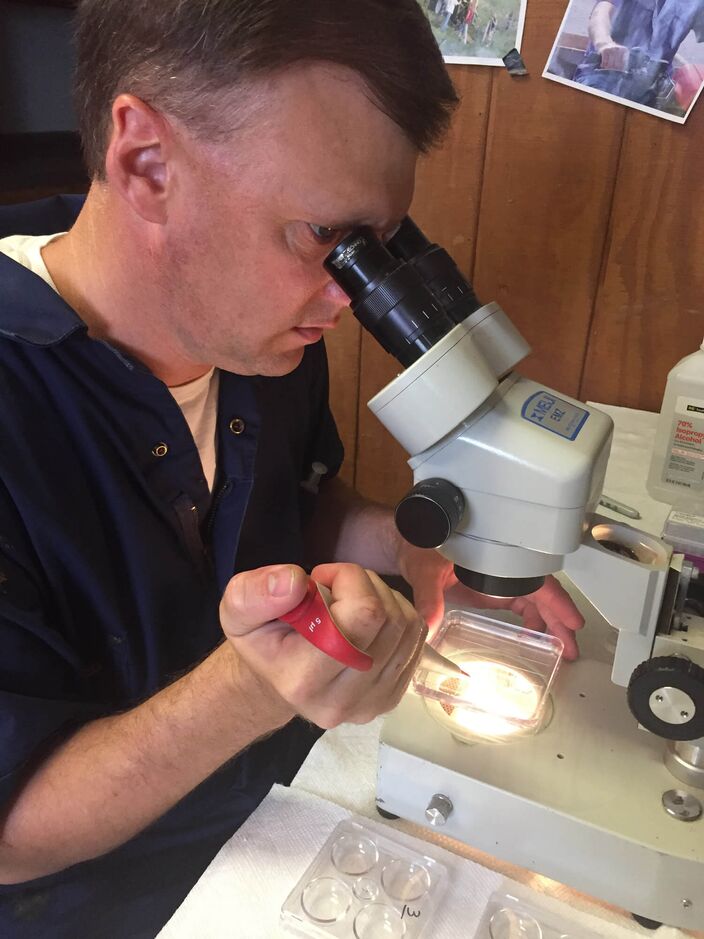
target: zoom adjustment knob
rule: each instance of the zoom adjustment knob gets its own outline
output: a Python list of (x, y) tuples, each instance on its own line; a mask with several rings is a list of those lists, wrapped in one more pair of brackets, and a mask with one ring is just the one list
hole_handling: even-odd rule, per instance
[(644, 661), (633, 672), (627, 690), (627, 700), (632, 713), (642, 726), (656, 735), (670, 740), (683, 741), (692, 740), (704, 736), (704, 669), (695, 663), (677, 656), (660, 656)]
[(464, 512), (465, 500), (460, 490), (450, 482), (441, 478), (431, 478), (418, 482), (398, 504), (395, 511), (395, 519), (398, 530), (407, 541), (419, 547), (428, 548), (437, 548), (443, 545), (458, 525)]

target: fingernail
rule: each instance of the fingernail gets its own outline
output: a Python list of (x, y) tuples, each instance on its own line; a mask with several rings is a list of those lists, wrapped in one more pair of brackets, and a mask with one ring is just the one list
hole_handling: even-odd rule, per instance
[(270, 573), (268, 577), (268, 591), (270, 596), (277, 597), (284, 597), (289, 595), (292, 590), (294, 579), (294, 572), (292, 568), (287, 567), (275, 572)]

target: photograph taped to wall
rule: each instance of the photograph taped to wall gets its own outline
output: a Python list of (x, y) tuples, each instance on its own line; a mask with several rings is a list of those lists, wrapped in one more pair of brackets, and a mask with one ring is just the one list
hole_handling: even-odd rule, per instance
[(544, 71), (543, 77), (677, 123), (685, 122), (704, 85), (704, 0), (571, 0), (568, 7)]
[(525, 17), (526, 0), (418, 0), (428, 19), (446, 63), (503, 66), (503, 57), (513, 48), (520, 50)]

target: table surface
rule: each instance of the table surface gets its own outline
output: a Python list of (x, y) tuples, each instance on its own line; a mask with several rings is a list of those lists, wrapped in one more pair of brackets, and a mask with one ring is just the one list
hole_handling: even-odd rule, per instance
[[(325, 734), (313, 749), (292, 784), (293, 793), (316, 797), (341, 810), (376, 819), (375, 792), (377, 752), (381, 718), (365, 726), (345, 725)], [(612, 416), (615, 423), (614, 439), (604, 487), (605, 493), (637, 509), (643, 518), (635, 522), (600, 506), (600, 513), (659, 535), (670, 507), (654, 501), (646, 494), (645, 483), (655, 434), (656, 414), (604, 405), (596, 405)], [(475, 877), (481, 879), (481, 871), (494, 871), (533, 891), (547, 902), (597, 917), (601, 925), (600, 935), (650, 935), (662, 939), (673, 939), (687, 935), (704, 937), (704, 933), (687, 933), (665, 926), (655, 933), (644, 930), (623, 912), (548, 879), (499, 861), (468, 846), (400, 820), (394, 825), (401, 830), (437, 843), (457, 856), (465, 858)], [(237, 867), (235, 851), (241, 851), (244, 843), (249, 851), (259, 837), (266, 842), (266, 833), (261, 826), (253, 827), (256, 833), (236, 834), (211, 865), (162, 933), (163, 939), (179, 939), (193, 936), (193, 923), (202, 922), (206, 911), (213, 923), (213, 887), (230, 865), (233, 872)], [(232, 921), (227, 915), (227, 901), (223, 901), (222, 931), (202, 931), (198, 935), (240, 936), (250, 939), (250, 933), (233, 932)], [(264, 801), (262, 819), (272, 817)], [(278, 895), (272, 902), (279, 907), (283, 898)], [(331, 821), (338, 816), (331, 810)], [(275, 797), (282, 804), (280, 792)]]

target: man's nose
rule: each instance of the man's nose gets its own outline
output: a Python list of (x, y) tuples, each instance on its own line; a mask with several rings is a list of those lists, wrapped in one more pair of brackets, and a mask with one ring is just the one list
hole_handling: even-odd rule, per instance
[(347, 306), (349, 303), (349, 296), (337, 284), (334, 280), (330, 279), (323, 288), (323, 294), (325, 298), (338, 306)]

